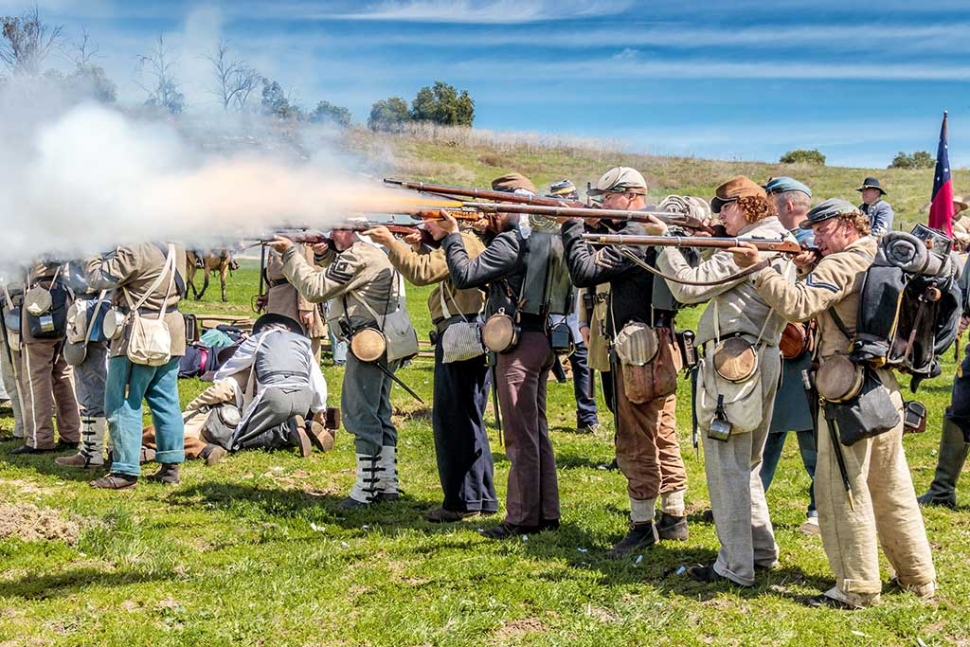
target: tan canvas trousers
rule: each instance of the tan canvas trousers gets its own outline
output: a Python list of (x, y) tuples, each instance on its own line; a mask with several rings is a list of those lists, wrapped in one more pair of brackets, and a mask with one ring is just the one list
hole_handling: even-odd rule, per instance
[[(14, 378), (14, 368), (8, 359), (6, 341), (0, 333), (0, 368), (4, 385), (10, 398), (14, 417), (14, 437), (22, 439), (25, 435), (25, 431), (21, 409), (20, 386)], [(20, 376), (20, 353), (10, 348), (10, 355), (18, 368), (17, 375)]]
[[(901, 585), (919, 592), (933, 589), (936, 577), (929, 546), (902, 444), (903, 422), (892, 430), (876, 437), (862, 440), (849, 447), (839, 444), (845, 462), (854, 501), (853, 510), (844, 488), (825, 415), (819, 413), (818, 464), (816, 475), (816, 492), (822, 541), (839, 590), (851, 604), (865, 606), (877, 601), (881, 588), (877, 546), (881, 545)], [(902, 398), (895, 378), (890, 371), (879, 370), (879, 377), (890, 390), (894, 405), (901, 410)]]
[(22, 345), (21, 356), (21, 375), (24, 399), (24, 421), (26, 445), (40, 449), (51, 449), (55, 447), (53, 416), (55, 409), (60, 442), (80, 443), (80, 415), (74, 387), (73, 370), (59, 351), (59, 340), (36, 340)]
[[(764, 446), (768, 433), (781, 366), (779, 353), (776, 348), (768, 347), (759, 351), (759, 370), (761, 379), (762, 421), (752, 432), (731, 434), (726, 442), (706, 437), (711, 420), (700, 420), (705, 461), (705, 470), (716, 530), (721, 547), (713, 567), (716, 573), (743, 586), (752, 586), (755, 582), (755, 567), (771, 567), (777, 563), (779, 552), (775, 539), (760, 474)], [(750, 397), (759, 397), (757, 391)]]

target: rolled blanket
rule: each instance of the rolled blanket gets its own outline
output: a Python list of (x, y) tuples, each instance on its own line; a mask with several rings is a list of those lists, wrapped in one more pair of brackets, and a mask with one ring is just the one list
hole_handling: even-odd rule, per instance
[(948, 265), (941, 257), (930, 252), (924, 241), (911, 234), (903, 232), (890, 232), (882, 236), (880, 254), (887, 265), (895, 266), (910, 274), (920, 274), (932, 276), (939, 275)]
[(709, 204), (701, 198), (693, 196), (687, 196), (671, 195), (666, 198), (658, 205), (659, 209), (672, 213), (682, 214), (686, 216), (690, 216), (702, 220), (711, 218), (712, 214)]

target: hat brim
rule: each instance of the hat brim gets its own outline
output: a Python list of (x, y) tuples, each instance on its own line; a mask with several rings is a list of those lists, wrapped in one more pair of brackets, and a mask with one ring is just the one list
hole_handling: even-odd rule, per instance
[(712, 213), (719, 214), (724, 205), (737, 201), (737, 198), (723, 199), (719, 197), (715, 196), (711, 201), (711, 205)]
[(253, 325), (253, 335), (261, 333), (266, 328), (271, 325), (280, 324), (284, 326), (292, 332), (302, 335), (306, 334), (302, 325), (297, 321), (284, 315), (275, 313), (268, 313), (259, 317)]
[(870, 188), (879, 190), (881, 195), (887, 195), (886, 191), (880, 187), (864, 185), (855, 190), (859, 192), (861, 192), (865, 190)]
[(960, 208), (960, 212), (957, 213), (959, 213), (966, 210), (970, 207), (967, 202), (955, 200), (953, 200), (954, 207), (955, 206), (961, 207)]
[(811, 230), (813, 225), (821, 223), (833, 218), (835, 218), (842, 214), (838, 213), (832, 213), (834, 214), (825, 217), (813, 220), (808, 219), (804, 220), (799, 223), (799, 228), (806, 230)]

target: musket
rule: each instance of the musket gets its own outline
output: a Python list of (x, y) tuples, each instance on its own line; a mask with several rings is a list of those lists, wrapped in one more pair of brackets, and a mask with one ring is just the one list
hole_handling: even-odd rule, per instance
[(472, 209), (484, 213), (520, 213), (550, 217), (642, 222), (650, 222), (654, 219), (672, 226), (714, 234), (716, 229), (691, 216), (664, 211), (644, 211), (607, 209), (583, 207), (540, 205), (521, 203), (492, 203), (464, 202), (462, 209)]
[[(636, 220), (645, 220), (644, 215), (648, 213), (657, 217), (676, 218), (676, 222), (671, 223), (685, 228), (704, 231), (711, 234), (715, 234), (714, 230), (698, 219), (690, 216), (653, 211), (598, 210), (598, 214), (581, 215), (577, 210), (592, 211), (584, 202), (556, 198), (522, 195), (508, 192), (459, 187), (385, 178), (385, 183), (442, 197), (453, 199), (457, 196), (503, 203), (503, 208), (497, 208), (493, 205), (474, 202), (463, 202), (462, 207), (488, 209), (492, 212), (511, 212), (564, 217)], [(531, 207), (552, 207), (569, 211), (552, 212), (515, 210), (508, 207), (511, 203)]]
[(788, 254), (799, 254), (809, 250), (796, 242), (778, 239), (749, 238), (739, 237), (730, 238), (678, 236), (648, 236), (613, 234), (583, 234), (582, 239), (592, 244), (610, 245), (657, 246), (716, 248), (726, 249), (738, 246), (742, 243), (752, 244), (760, 251), (767, 251)]

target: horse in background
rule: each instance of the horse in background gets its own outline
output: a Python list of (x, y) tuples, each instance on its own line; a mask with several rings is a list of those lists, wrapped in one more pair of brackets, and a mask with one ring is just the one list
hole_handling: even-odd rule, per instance
[[(221, 285), (221, 296), (223, 303), (228, 301), (226, 291), (227, 279), (230, 273), (239, 268), (239, 264), (234, 258), (232, 252), (226, 248), (219, 250), (187, 250), (187, 282), (195, 300), (201, 300), (209, 285), (209, 274), (218, 272)], [(203, 271), (204, 284), (200, 292), (196, 287), (194, 281), (196, 273), (199, 269)]]

